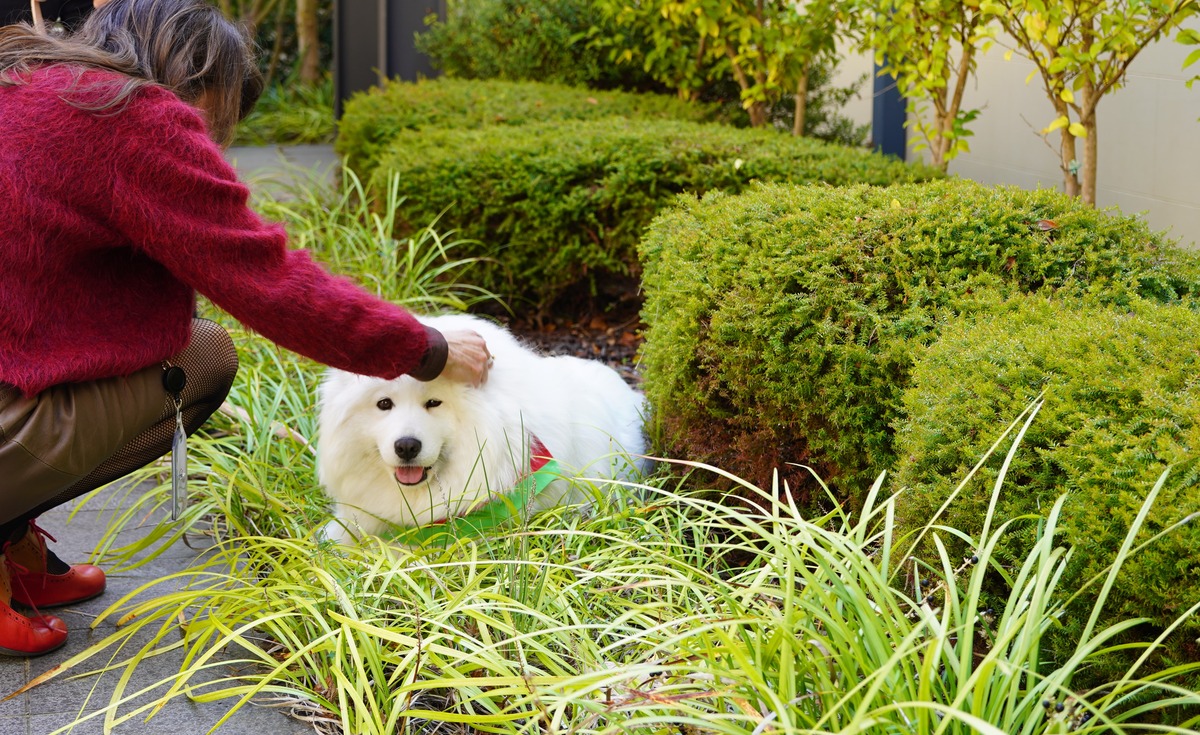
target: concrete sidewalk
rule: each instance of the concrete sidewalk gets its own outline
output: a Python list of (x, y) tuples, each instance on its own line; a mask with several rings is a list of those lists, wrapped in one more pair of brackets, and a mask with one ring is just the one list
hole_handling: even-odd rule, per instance
[[(158, 558), (138, 569), (109, 576), (108, 591), (98, 599), (53, 611), (65, 621), (71, 632), (67, 645), (54, 653), (31, 659), (0, 657), (0, 699), (115, 631), (113, 620), (106, 620), (94, 633), (88, 626), (106, 607), (141, 586), (182, 571), (204, 553), (179, 542)], [(0, 704), (0, 735), (48, 735), (59, 732), (75, 735), (97, 735), (104, 732), (103, 715), (70, 725), (109, 704), (109, 700), (123, 672), (119, 670), (78, 680), (56, 679)], [(267, 148), (233, 148), (227, 156), (252, 187), (287, 186), (310, 175), (334, 177), (338, 174), (337, 159), (329, 145)], [(135, 497), (116, 486), (94, 493), (68, 523), (68, 516), (80, 503), (71, 503), (43, 516), (40, 524), (59, 540), (52, 547), (66, 562), (85, 560), (103, 535), (114, 513), (129, 506)], [(198, 704), (179, 696), (146, 723), (143, 716), (117, 726), (113, 731), (121, 735), (199, 735), (208, 731), (237, 700)], [(300, 735), (315, 732), (310, 724), (291, 718), (281, 710), (257, 706), (244, 707), (216, 731), (222, 735)], [(165, 692), (170, 683), (154, 686), (180, 671), (182, 651), (176, 651), (141, 662), (124, 690), (129, 693), (152, 687), (151, 691), (119, 707), (125, 714)], [(150, 532), (163, 519), (147, 516), (120, 538), (126, 544)], [(106, 665), (110, 654), (103, 654), (76, 668), (75, 672), (91, 671)], [(164, 584), (141, 594), (138, 599), (164, 594), (178, 588), (178, 584)], [(128, 649), (117, 656), (118, 662), (134, 652)]]
[(340, 176), (340, 162), (331, 145), (301, 145), (297, 146), (233, 147), (226, 152), (226, 157), (235, 167), (243, 179), (257, 192), (265, 192), (281, 197), (287, 197), (290, 189), (313, 180), (325, 180), (335, 183)]

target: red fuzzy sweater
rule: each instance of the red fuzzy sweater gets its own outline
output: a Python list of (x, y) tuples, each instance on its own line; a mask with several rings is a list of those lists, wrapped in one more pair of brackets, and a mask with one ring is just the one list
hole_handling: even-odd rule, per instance
[(288, 349), (339, 369), (386, 378), (429, 369), (427, 351), (437, 338), (401, 308), (377, 299), (347, 280), (330, 276), (303, 251), (288, 249), (282, 226), (265, 223), (247, 207), (248, 192), (206, 133), (202, 115), (168, 91), (150, 86), (139, 92), (123, 107), (97, 113), (71, 106), (62, 97), (85, 101), (103, 98), (121, 78), (111, 73), (54, 66), (36, 71), (26, 83), (0, 87), (0, 379), (32, 395), (52, 385), (125, 375), (159, 362), (182, 349), (189, 340), (195, 293), (199, 291), (249, 328)]

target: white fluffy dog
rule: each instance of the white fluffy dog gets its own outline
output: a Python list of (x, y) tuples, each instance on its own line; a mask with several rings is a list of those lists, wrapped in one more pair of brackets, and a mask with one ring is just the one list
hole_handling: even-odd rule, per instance
[[(550, 455), (557, 463), (559, 474), (598, 478), (630, 479), (645, 471), (643, 423), (643, 397), (605, 364), (572, 357), (544, 357), (523, 346), (508, 331), (486, 320), (465, 314), (421, 318), (422, 322), (443, 331), (473, 329), (483, 336), (495, 361), (486, 383), (478, 388), (441, 379), (423, 383), (405, 375), (390, 381), (330, 370), (321, 388), (317, 454), (319, 480), (334, 502), (335, 519), (326, 526), (324, 535), (344, 543), (361, 534), (379, 534), (392, 524), (409, 527), (439, 523), (465, 515), (504, 495)], [(584, 502), (588, 499), (568, 482), (558, 478), (531, 497), (522, 512), (535, 512), (560, 504)]]

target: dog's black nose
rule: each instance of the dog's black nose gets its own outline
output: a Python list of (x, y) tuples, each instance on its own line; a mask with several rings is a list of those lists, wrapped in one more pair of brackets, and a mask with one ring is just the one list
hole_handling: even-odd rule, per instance
[(404, 461), (411, 461), (415, 459), (420, 452), (422, 447), (421, 441), (413, 437), (404, 437), (395, 441), (394, 446), (394, 451), (399, 458)]

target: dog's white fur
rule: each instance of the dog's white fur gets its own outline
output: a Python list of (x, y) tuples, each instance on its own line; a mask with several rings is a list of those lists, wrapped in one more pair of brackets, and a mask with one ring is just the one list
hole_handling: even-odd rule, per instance
[[(443, 379), (421, 382), (407, 376), (388, 381), (330, 369), (321, 387), (317, 453), (318, 478), (334, 503), (335, 518), (323, 530), (326, 536), (347, 544), (354, 535), (379, 533), (390, 525), (417, 526), (464, 514), (489, 498), (508, 491), (530, 468), (530, 436), (538, 438), (558, 462), (561, 474), (597, 478), (633, 479), (646, 470), (643, 428), (643, 398), (607, 365), (575, 357), (545, 357), (519, 343), (510, 332), (489, 321), (466, 314), (419, 318), (424, 323), (442, 331), (474, 329), (483, 336), (495, 361), (485, 385), (477, 388)], [(531, 502), (529, 511), (588, 500), (569, 483), (557, 479)], [(399, 476), (418, 472), (413, 466), (427, 468), (423, 481), (401, 485)], [(419, 453), (406, 462), (400, 451), (413, 452), (412, 439), (420, 443)]]

